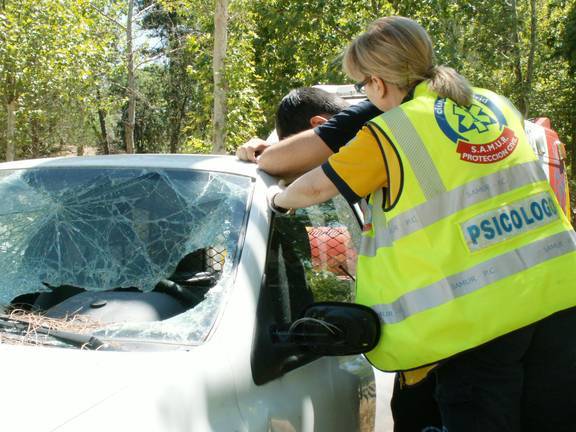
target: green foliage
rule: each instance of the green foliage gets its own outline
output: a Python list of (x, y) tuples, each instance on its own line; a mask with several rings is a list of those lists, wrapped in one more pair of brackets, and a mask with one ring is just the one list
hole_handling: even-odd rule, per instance
[(312, 269), (307, 271), (306, 278), (314, 295), (314, 300), (318, 302), (323, 301), (353, 302), (353, 289), (350, 281), (340, 279), (333, 273), (329, 271), (317, 271)]
[[(421, 22), (434, 39), (437, 62), (455, 67), (475, 85), (489, 88), (507, 95), (516, 103), (527, 106), (529, 117), (548, 116), (573, 155), (576, 151), (576, 0), (538, 0), (536, 9), (537, 31), (534, 48), (533, 79), (529, 79), (529, 54), (532, 46), (530, 0), (510, 2), (447, 0), (372, 0), (361, 3), (349, 0), (230, 0), (226, 68), (227, 100), (227, 149), (229, 153), (255, 134), (265, 138), (272, 128), (275, 108), (281, 97), (294, 87), (318, 84), (350, 82), (341, 72), (340, 56), (345, 46), (375, 18), (391, 14), (406, 15)], [(106, 141), (98, 119), (103, 118), (112, 146), (121, 147), (124, 125), (126, 72), (123, 28), (115, 22), (125, 19), (126, 0), (4, 0), (0, 5), (0, 94), (4, 109), (0, 110), (0, 157), (6, 145), (7, 103), (17, 101), (15, 140), (18, 158), (47, 155), (71, 145), (100, 147)], [(211, 149), (213, 89), (212, 64), (214, 3), (210, 0), (137, 0), (137, 29), (148, 31), (148, 37), (138, 37), (141, 46), (136, 55), (138, 85), (136, 127), (136, 147), (139, 152), (207, 152)]]
[[(530, 0), (516, 0), (516, 10), (512, 9), (513, 2), (494, 2), (490, 0), (478, 0), (474, 2), (451, 0), (404, 0), (394, 2), (397, 13), (416, 19), (428, 30), (435, 44), (437, 61), (455, 68), (469, 79), (473, 85), (488, 88), (506, 95), (518, 106), (528, 103), (528, 117), (549, 117), (560, 136), (567, 144), (571, 154), (575, 153), (575, 132), (576, 82), (569, 74), (568, 63), (557, 54), (575, 53), (576, 17), (574, 0), (541, 0), (536, 2), (537, 33), (535, 50), (534, 73), (531, 85), (526, 82), (530, 44)], [(514, 44), (514, 33), (518, 38), (518, 45)], [(517, 66), (522, 77), (517, 76)]]
[(565, 22), (566, 23), (563, 31), (561, 35), (562, 39), (562, 43), (560, 47), (560, 50), (570, 65), (570, 71), (573, 76), (576, 75), (576, 3), (573, 3), (568, 13)]
[(351, 39), (362, 31), (369, 22), (381, 15), (391, 11), (390, 6), (383, 3), (372, 8), (350, 1), (307, 0), (295, 2), (288, 0), (258, 0), (253, 3), (254, 13), (258, 15), (254, 44), (256, 60), (255, 78), (263, 101), (263, 108), (268, 121), (260, 130), (261, 135), (267, 133), (272, 127), (273, 114), (280, 99), (292, 88), (320, 84), (338, 84), (348, 82), (341, 70), (340, 59), (342, 51)]
[(230, 12), (228, 60), (226, 74), (229, 92), (227, 121), (229, 122), (227, 136), (227, 150), (233, 152), (235, 148), (257, 134), (258, 128), (265, 120), (262, 109), (262, 95), (258, 83), (255, 78), (256, 70), (256, 62), (254, 42), (256, 37), (255, 28), (258, 17), (250, 8), (252, 1), (248, 0), (234, 1), (230, 6)]
[(168, 129), (166, 128), (168, 112), (164, 86), (165, 82), (164, 77), (166, 73), (164, 66), (152, 64), (139, 71), (137, 78), (137, 86), (139, 90), (136, 111), (135, 140), (137, 153), (161, 153), (169, 151)]
[[(17, 108), (16, 116), (17, 124), (16, 136), (18, 145), (17, 154), (21, 157), (46, 155), (66, 144), (78, 144), (77, 139), (83, 140), (92, 135), (87, 118), (87, 108), (96, 104), (94, 88), (101, 67), (108, 63), (108, 55), (112, 45), (111, 38), (106, 37), (101, 30), (107, 26), (98, 27), (102, 17), (89, 6), (88, 0), (63, 0), (56, 2), (49, 0), (5, 1), (0, 22), (0, 92), (4, 105), (15, 101)], [(103, 0), (90, 2), (96, 5), (103, 5)]]

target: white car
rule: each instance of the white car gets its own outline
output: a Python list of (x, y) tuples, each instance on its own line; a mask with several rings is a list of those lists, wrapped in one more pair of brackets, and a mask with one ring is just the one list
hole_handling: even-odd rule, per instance
[[(0, 164), (0, 337), (2, 430), (31, 432), (100, 431), (178, 432), (231, 431), (321, 432), (391, 430), (389, 399), (394, 375), (375, 372), (359, 353), (378, 335), (370, 332), (370, 314), (361, 306), (319, 303), (352, 301), (356, 252), (354, 245), (360, 232), (355, 213), (341, 198), (286, 216), (272, 215), (266, 204), (266, 191), (276, 180), (257, 170), (256, 166), (225, 156), (160, 155), (135, 155), (47, 159)], [(353, 355), (324, 357), (324, 353)]]

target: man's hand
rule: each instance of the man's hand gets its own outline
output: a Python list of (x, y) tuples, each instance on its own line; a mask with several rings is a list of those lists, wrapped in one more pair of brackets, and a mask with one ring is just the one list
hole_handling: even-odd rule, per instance
[(241, 146), (237, 148), (236, 153), (237, 158), (243, 161), (257, 162), (257, 158), (264, 150), (270, 146), (270, 144), (263, 140), (259, 138), (253, 138)]
[(333, 153), (330, 149), (314, 131), (310, 129), (284, 139), (279, 142), (274, 144), (264, 151), (258, 159), (258, 164), (261, 169), (269, 174), (285, 178), (295, 178), (325, 162)]

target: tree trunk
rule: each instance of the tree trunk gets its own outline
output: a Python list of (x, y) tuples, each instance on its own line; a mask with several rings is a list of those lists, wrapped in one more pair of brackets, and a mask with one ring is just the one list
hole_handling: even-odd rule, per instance
[(125, 125), (125, 140), (127, 153), (134, 153), (134, 139), (135, 117), (135, 94), (134, 59), (132, 25), (134, 6), (134, 0), (128, 0), (128, 10), (126, 30), (127, 44), (127, 74), (128, 76), (127, 91), (128, 102), (127, 117)]
[(98, 111), (98, 115), (100, 128), (101, 142), (103, 154), (108, 155), (110, 154), (110, 137), (107, 130), (106, 123), (106, 114), (103, 109), (99, 108)]
[(181, 124), (182, 118), (179, 113), (175, 112), (169, 122), (170, 149), (170, 153), (179, 153), (180, 134)]
[(519, 33), (519, 29), (516, 0), (511, 0), (510, 6), (512, 17), (512, 40), (513, 40), (515, 56), (513, 65), (515, 77), (515, 82), (519, 89), (518, 108), (521, 113), (525, 113), (526, 109), (524, 95), (524, 81), (521, 64), (521, 53)]
[(15, 158), (15, 133), (16, 123), (15, 112), (17, 107), (17, 103), (15, 99), (13, 99), (6, 104), (7, 119), (6, 124), (6, 142), (5, 157), (6, 161), (13, 161)]
[(101, 145), (103, 154), (107, 155), (110, 154), (110, 149), (111, 145), (110, 140), (110, 136), (107, 130), (106, 121), (106, 111), (102, 107), (102, 99), (100, 89), (96, 89), (96, 94), (98, 105), (98, 116), (100, 131), (95, 130), (100, 136)]
[(528, 117), (529, 111), (529, 107), (530, 95), (532, 91), (532, 83), (534, 72), (534, 65), (535, 53), (537, 46), (537, 21), (536, 0), (530, 0), (530, 7), (531, 23), (530, 30), (530, 47), (525, 80), (523, 88), (524, 111), (521, 111), (524, 117)]
[(32, 158), (38, 158), (42, 154), (41, 147), (41, 143), (39, 131), (40, 126), (39, 122), (37, 118), (32, 118), (29, 123), (30, 129), (31, 149), (30, 153), (31, 153)]
[[(12, 93), (7, 89), (5, 102), (6, 116), (6, 136), (5, 159), (7, 161), (13, 161), (15, 158), (15, 141), (16, 121), (15, 114), (17, 107), (17, 101), (18, 97), (16, 91)], [(13, 89), (16, 88), (14, 80), (9, 74), (6, 80), (6, 85), (13, 84)], [(9, 0), (0, 0), (0, 11), (4, 11)]]
[(186, 115), (186, 109), (188, 105), (189, 97), (187, 96), (181, 96), (180, 102), (175, 104), (173, 115), (170, 122), (170, 153), (178, 153), (180, 144), (182, 124), (184, 119)]
[(216, 6), (214, 22), (215, 26), (214, 33), (214, 48), (213, 67), (214, 89), (213, 131), (213, 144), (212, 153), (219, 154), (225, 153), (226, 112), (226, 99), (225, 62), (227, 43), (228, 0), (216, 0)]

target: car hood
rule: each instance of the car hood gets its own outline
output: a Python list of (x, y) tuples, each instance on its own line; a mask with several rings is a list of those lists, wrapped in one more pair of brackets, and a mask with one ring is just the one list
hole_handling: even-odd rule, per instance
[[(4, 390), (1, 397), (3, 430), (39, 432), (103, 431), (125, 431), (129, 430), (148, 431), (213, 430), (214, 424), (209, 420), (207, 390), (218, 387), (222, 392), (215, 397), (218, 406), (225, 409), (220, 421), (238, 425), (242, 421), (235, 417), (237, 412), (234, 391), (214, 382), (214, 375), (206, 372), (199, 364), (209, 364), (214, 369), (219, 370), (218, 360), (207, 361), (204, 355), (193, 355), (189, 352), (152, 353), (124, 352), (103, 352), (0, 344), (0, 357), (2, 361), (0, 381)], [(230, 377), (221, 376), (217, 378), (222, 383)], [(218, 426), (217, 430), (226, 430), (226, 426)]]
[(0, 345), (0, 356), (2, 364), (0, 381), (4, 390), (2, 398), (3, 413), (2, 418), (3, 428), (8, 430), (45, 431), (58, 430), (75, 418), (104, 403), (134, 385), (134, 378), (138, 371), (136, 367), (128, 373), (120, 373), (120, 368), (107, 366), (101, 355), (97, 357), (91, 353), (66, 349)]

